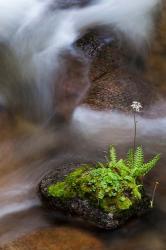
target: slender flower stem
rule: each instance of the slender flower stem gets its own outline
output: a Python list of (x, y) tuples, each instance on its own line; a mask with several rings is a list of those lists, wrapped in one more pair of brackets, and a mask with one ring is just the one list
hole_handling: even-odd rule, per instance
[(134, 135), (133, 148), (133, 149), (135, 153), (136, 145), (136, 139), (137, 131), (137, 127), (136, 114), (134, 110)]
[(136, 148), (136, 141), (137, 127), (136, 114), (135, 110), (134, 112), (133, 110), (134, 122), (134, 133), (133, 146), (133, 153), (134, 151), (133, 156), (133, 166), (134, 164), (134, 156)]
[(150, 202), (151, 208), (153, 208), (154, 200), (157, 188), (159, 184), (160, 183), (156, 181), (155, 184), (153, 191), (151, 203)]
[[(133, 101), (131, 106), (133, 111), (134, 121), (134, 134), (133, 149), (133, 166), (134, 164), (134, 158), (136, 149), (136, 145), (137, 129), (137, 125), (136, 116), (136, 112), (141, 112), (139, 111), (143, 108), (140, 102), (134, 101)], [(141, 182), (143, 182), (142, 176), (141, 178)]]

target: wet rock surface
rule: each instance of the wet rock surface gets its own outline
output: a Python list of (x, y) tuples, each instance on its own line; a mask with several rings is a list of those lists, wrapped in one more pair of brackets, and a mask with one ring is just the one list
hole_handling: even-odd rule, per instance
[[(88, 95), (84, 102), (94, 109), (101, 110), (116, 110), (125, 111), (125, 112), (130, 110), (130, 106), (133, 100), (140, 101), (144, 107), (149, 106), (158, 98), (156, 90), (155, 85), (145, 78), (144, 75), (145, 71), (144, 66), (144, 59), (140, 55), (136, 55), (135, 50), (131, 51), (124, 49), (124, 46), (120, 45), (116, 40), (114, 36), (109, 41), (98, 31), (93, 31), (78, 41), (77, 45), (84, 51), (85, 55), (89, 57), (91, 61), (90, 75), (91, 85)], [(133, 54), (130, 57), (129, 54)]]
[[(83, 200), (79, 198), (75, 198), (61, 201), (63, 200), (56, 198), (48, 196), (48, 192), (47, 190), (50, 185), (59, 181), (63, 181), (63, 180), (66, 175), (68, 171), (68, 173), (72, 170), (66, 169), (62, 172), (62, 167), (56, 170), (56, 172), (49, 175), (44, 178), (41, 182), (39, 186), (39, 191), (41, 198), (43, 202), (47, 207), (52, 209), (56, 211), (59, 211), (68, 216), (78, 217), (84, 220), (88, 223), (94, 224), (96, 226), (100, 228), (107, 229), (115, 229), (121, 226), (127, 222), (127, 221), (133, 217), (139, 216), (150, 210), (150, 201), (147, 196), (143, 194), (142, 200), (138, 203), (131, 207), (131, 209), (126, 210), (123, 212), (118, 214), (108, 213), (103, 212), (101, 209), (95, 207), (91, 204), (89, 200)], [(63, 173), (66, 172), (66, 174)]]
[(57, 228), (50, 228), (38, 230), (38, 231), (27, 236), (25, 236), (10, 244), (3, 247), (0, 247), (0, 250), (53, 250), (90, 250), (94, 249), (97, 250), (101, 250), (105, 249), (101, 241), (99, 240), (94, 236), (80, 229), (62, 226), (61, 226)]
[[(132, 221), (120, 230), (112, 234), (104, 232), (100, 232), (94, 236), (94, 234), (89, 230), (87, 231), (81, 230), (77, 227), (73, 228), (71, 225), (67, 226), (56, 226), (56, 221), (54, 227), (50, 227), (45, 229), (40, 229), (0, 248), (0, 250), (68, 250), (66, 249), (75, 250), (92, 250), (90, 249), (99, 250), (109, 250), (107, 249), (116, 250), (138, 250), (142, 249), (153, 250), (165, 250), (166, 243), (164, 235), (165, 235), (165, 226), (163, 218), (166, 214), (162, 215), (161, 210), (157, 211), (158, 216), (155, 216), (155, 210), (150, 219), (146, 218), (142, 220), (134, 220)], [(121, 57), (119, 53), (115, 52), (115, 56), (112, 54), (103, 54), (99, 51), (97, 52), (102, 54), (95, 58), (91, 70), (90, 77), (93, 82), (90, 93), (85, 102), (97, 109), (106, 109), (118, 106), (117, 100), (114, 105), (108, 103), (112, 101), (112, 93), (116, 90), (115, 86), (117, 81), (115, 80), (113, 85), (109, 78), (112, 77), (114, 70), (117, 71), (115, 75), (115, 79), (119, 76), (116, 64), (121, 65)], [(166, 48), (165, 37), (166, 17), (165, 10), (162, 20), (159, 33), (155, 41), (148, 59), (148, 70), (146, 73), (147, 82), (150, 80), (157, 87), (157, 91), (160, 87), (162, 93), (166, 93), (165, 81), (166, 77), (166, 60), (165, 62)], [(127, 91), (124, 91), (119, 90), (120, 85), (118, 85), (117, 95), (115, 94), (116, 98), (123, 98), (123, 100), (120, 105), (122, 109), (126, 99), (122, 96), (128, 92), (127, 88), (135, 82), (131, 81), (129, 85), (125, 85), (125, 81), (123, 81)], [(164, 196), (165, 192), (164, 185), (164, 178), (163, 171), (160, 171), (161, 177), (158, 176), (159, 171), (157, 170), (153, 180), (155, 183), (157, 176), (161, 181), (163, 177), (163, 183), (162, 187), (163, 191), (163, 199), (162, 208), (165, 207), (165, 201)], [(107, 83), (107, 88), (101, 92), (95, 90), (95, 87), (102, 89), (102, 83), (100, 88), (100, 83), (105, 76), (108, 76)], [(93, 56), (96, 52), (95, 48), (91, 48)], [(113, 52), (115, 50), (109, 46), (109, 50)], [(107, 246), (102, 243), (107, 239)], [(67, 174), (67, 171), (63, 169), (63, 174)], [(148, 89), (152, 85), (146, 84)], [(110, 61), (107, 59), (111, 60), (112, 69), (110, 66)], [(96, 98), (100, 95), (99, 102)], [(139, 92), (143, 90), (140, 86)], [(109, 87), (110, 94), (107, 93)], [(101, 46), (98, 42), (97, 47)], [(136, 95), (139, 93), (136, 89)], [(122, 72), (126, 72), (124, 68)], [(101, 61), (100, 65), (97, 64)], [(106, 97), (107, 103), (105, 100)]]
[(146, 65), (147, 65), (146, 71), (145, 73), (146, 79), (148, 79), (151, 83), (155, 85), (158, 91), (160, 91), (160, 93), (165, 99), (166, 91), (166, 83), (165, 85), (166, 79), (166, 1), (162, 1), (162, 8), (163, 10), (161, 14), (161, 18), (158, 21), (158, 25), (156, 31), (156, 35), (151, 46), (151, 50), (147, 59)]

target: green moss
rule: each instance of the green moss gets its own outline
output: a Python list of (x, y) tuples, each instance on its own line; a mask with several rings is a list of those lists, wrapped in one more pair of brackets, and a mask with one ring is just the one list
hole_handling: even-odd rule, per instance
[(117, 160), (116, 150), (112, 145), (109, 150), (108, 157), (108, 161), (104, 163), (97, 162), (95, 166), (88, 165), (84, 165), (72, 172), (65, 178), (63, 182), (59, 182), (48, 187), (48, 195), (62, 199), (70, 199), (76, 197), (84, 199), (89, 199), (93, 205), (100, 208), (106, 212), (117, 212), (128, 209), (137, 202), (141, 199), (142, 187), (140, 183), (140, 177), (144, 175), (151, 170), (151, 168), (155, 166), (160, 157), (159, 155), (155, 156), (152, 160), (147, 163), (144, 163), (144, 160), (142, 147), (138, 147), (134, 153), (133, 150), (129, 150), (129, 151), (125, 160), (121, 159)]
[(52, 195), (53, 196), (57, 197), (58, 198), (68, 198), (68, 192), (66, 192), (65, 187), (65, 182), (59, 182), (55, 185), (53, 185), (49, 187), (49, 191)]

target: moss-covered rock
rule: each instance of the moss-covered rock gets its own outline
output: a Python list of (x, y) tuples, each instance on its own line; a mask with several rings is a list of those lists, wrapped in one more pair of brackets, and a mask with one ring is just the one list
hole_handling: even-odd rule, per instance
[(58, 198), (48, 195), (48, 188), (53, 184), (57, 183), (63, 179), (61, 175), (61, 166), (55, 173), (52, 173), (43, 178), (39, 186), (39, 192), (44, 206), (56, 212), (60, 212), (66, 216), (72, 216), (86, 221), (86, 223), (94, 225), (100, 228), (112, 230), (117, 228), (123, 225), (130, 219), (134, 217), (140, 216), (150, 210), (150, 201), (149, 197), (145, 195), (144, 191), (142, 189), (142, 198), (128, 209), (124, 210), (118, 213), (105, 212), (99, 208), (95, 206), (87, 199), (82, 199), (75, 197), (76, 198), (64, 199)]
[(137, 184), (134, 178), (130, 177), (124, 179), (117, 171), (117, 167), (113, 170), (109, 168), (101, 167), (97, 166), (93, 167), (86, 166), (77, 169), (66, 177), (63, 182), (59, 182), (48, 187), (48, 195), (64, 200), (74, 198), (86, 199), (90, 200), (93, 205), (100, 208), (105, 212), (118, 212), (129, 208), (136, 202), (141, 199), (141, 185)]
[(50, 177), (46, 177), (40, 184), (40, 189), (43, 200), (47, 202), (52, 207), (57, 210), (60, 210), (68, 214), (79, 216), (95, 224), (100, 227), (113, 229), (123, 224), (132, 216), (141, 214), (150, 208), (150, 199), (145, 194), (143, 186), (139, 177), (146, 174), (151, 168), (155, 166), (159, 158), (159, 155), (155, 156), (152, 160), (147, 163), (144, 163), (143, 158), (143, 152), (141, 147), (138, 147), (135, 153), (131, 150), (129, 151), (125, 160), (117, 160), (116, 152), (114, 147), (110, 147), (108, 157), (108, 161), (104, 163), (97, 163), (94, 165), (86, 164), (72, 171), (62, 178), (57, 175), (54, 175)]

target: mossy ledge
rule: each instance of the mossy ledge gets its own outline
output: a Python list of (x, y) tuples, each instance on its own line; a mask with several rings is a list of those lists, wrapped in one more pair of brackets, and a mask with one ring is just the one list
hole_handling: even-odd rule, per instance
[(159, 159), (159, 155), (155, 156), (152, 160), (147, 163), (144, 163), (143, 158), (143, 152), (142, 147), (138, 147), (135, 153), (131, 150), (129, 151), (125, 160), (117, 160), (116, 152), (114, 147), (110, 147), (108, 157), (108, 161), (104, 163), (96, 163), (95, 166), (90, 164), (83, 165), (73, 170), (68, 171), (65, 175), (61, 176), (61, 169), (59, 172), (46, 177), (42, 180), (39, 187), (42, 199), (48, 206), (56, 210), (58, 210), (68, 215), (74, 215), (94, 224), (99, 227), (107, 229), (114, 229), (124, 224), (126, 221), (135, 216), (140, 216), (150, 209), (150, 199), (145, 193), (143, 186), (141, 184), (140, 177), (146, 174), (153, 167), (154, 167)]
[(78, 198), (74, 198), (65, 200), (62, 200), (58, 198), (52, 197), (48, 195), (48, 187), (54, 183), (58, 182), (63, 180), (61, 173), (61, 167), (55, 173), (51, 173), (42, 179), (39, 185), (39, 194), (41, 198), (44, 205), (45, 206), (52, 210), (60, 212), (65, 215), (80, 218), (93, 225), (100, 228), (112, 230), (118, 228), (126, 223), (130, 219), (134, 217), (138, 217), (146, 213), (150, 210), (150, 201), (149, 197), (145, 194), (142, 189), (142, 198), (139, 202), (134, 204), (130, 209), (125, 210), (121, 213), (117, 214), (103, 212), (101, 209), (95, 207), (87, 200)]

